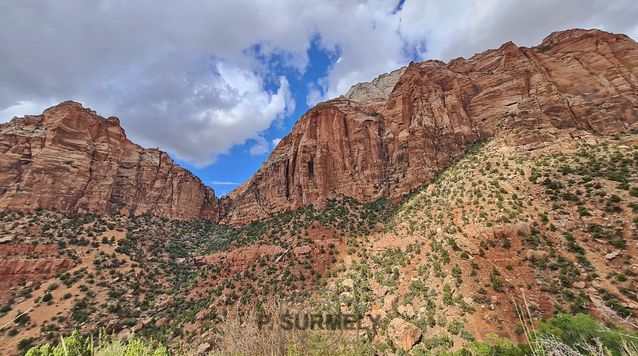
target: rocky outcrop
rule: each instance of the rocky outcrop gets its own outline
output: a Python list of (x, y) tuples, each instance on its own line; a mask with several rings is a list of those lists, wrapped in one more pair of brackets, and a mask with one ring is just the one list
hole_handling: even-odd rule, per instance
[(394, 318), (388, 325), (388, 329), (387, 334), (391, 341), (399, 348), (406, 352), (410, 351), (415, 344), (419, 341), (422, 335), (421, 331), (415, 325), (400, 318)]
[(272, 153), (268, 160), (251, 179), (228, 195), (233, 205), (226, 220), (232, 223), (240, 223), (268, 216), (272, 213), (319, 202), (325, 198), (340, 194), (358, 198), (380, 196), (383, 192), (379, 190), (379, 183), (383, 181), (387, 157), (381, 145), (380, 117), (373, 113), (365, 115), (356, 102), (345, 100), (319, 104), (304, 115)]
[(317, 105), (305, 114), (272, 153), (267, 161), (251, 179), (229, 194), (233, 206), (224, 220), (235, 224), (266, 217), (275, 212), (321, 203), (327, 197), (344, 194), (365, 202), (383, 197), (400, 197), (434, 177), (467, 149), (473, 143), (492, 135), (500, 128), (512, 129), (518, 145), (553, 140), (555, 131), (584, 130), (604, 134), (623, 132), (635, 127), (638, 119), (638, 45), (628, 37), (595, 30), (571, 30), (551, 34), (539, 46), (532, 48), (519, 47), (510, 42), (467, 59), (459, 58), (446, 63), (435, 61), (416, 63), (370, 83), (357, 85), (345, 96)]
[(8, 291), (20, 283), (37, 281), (50, 278), (54, 276), (67, 271), (75, 266), (74, 261), (70, 258), (62, 257), (59, 246), (52, 244), (8, 244), (0, 246), (0, 286), (0, 303), (4, 303), (8, 297), (8, 293), (1, 293)]
[(165, 217), (182, 219), (193, 218), (219, 219), (219, 207), (214, 192), (189, 172), (175, 164), (167, 154), (157, 149), (145, 149), (131, 142), (126, 136), (117, 118), (104, 118), (74, 102), (68, 101), (48, 109), (41, 115), (16, 118), (0, 126), (0, 210), (29, 210), (41, 208), (65, 212), (77, 212), (139, 214), (150, 213)]
[(285, 252), (285, 250), (279, 246), (273, 245), (250, 245), (252, 246), (243, 247), (232, 250), (228, 252), (220, 252), (205, 256), (198, 257), (196, 263), (202, 265), (206, 264), (211, 265), (225, 266), (232, 271), (239, 271), (245, 268), (260, 258), (265, 257), (270, 257)]
[(353, 86), (345, 95), (347, 99), (358, 102), (367, 104), (377, 102), (385, 102), (389, 97), (397, 83), (407, 68), (403, 67), (388, 73), (384, 73), (370, 82), (360, 83)]

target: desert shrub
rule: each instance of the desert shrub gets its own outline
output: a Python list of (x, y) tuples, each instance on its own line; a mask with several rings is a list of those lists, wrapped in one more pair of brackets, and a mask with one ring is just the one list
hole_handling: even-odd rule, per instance
[(53, 298), (51, 293), (48, 292), (43, 295), (42, 300), (44, 302), (48, 302), (52, 300)]

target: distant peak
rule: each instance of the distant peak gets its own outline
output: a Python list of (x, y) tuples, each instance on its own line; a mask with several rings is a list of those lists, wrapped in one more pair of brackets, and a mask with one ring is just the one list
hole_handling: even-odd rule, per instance
[(377, 100), (385, 100), (387, 99), (407, 67), (405, 66), (388, 73), (384, 73), (369, 82), (360, 83), (353, 85), (345, 95), (345, 97), (353, 101), (362, 102)]
[(70, 111), (80, 111), (94, 116), (98, 116), (95, 110), (89, 108), (85, 108), (82, 103), (70, 100), (67, 100), (46, 109), (43, 112), (44, 115), (50, 115), (61, 112)]
[(66, 108), (70, 107), (75, 108), (85, 109), (82, 104), (82, 103), (71, 100), (67, 100), (62, 102), (58, 104), (48, 108), (44, 110), (46, 111), (49, 110), (53, 110), (62, 108)]
[(581, 38), (584, 36), (596, 36), (596, 37), (609, 39), (616, 38), (626, 38), (626, 35), (610, 33), (599, 29), (585, 29), (575, 28), (566, 30), (553, 32), (543, 39), (543, 40), (539, 47), (547, 47), (552, 46), (565, 41)]

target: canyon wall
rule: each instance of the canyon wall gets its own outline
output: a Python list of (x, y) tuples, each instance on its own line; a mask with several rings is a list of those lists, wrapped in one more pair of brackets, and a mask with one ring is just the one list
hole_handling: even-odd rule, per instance
[[(320, 204), (327, 197), (342, 194), (367, 202), (382, 197), (399, 197), (434, 177), (475, 142), (491, 135), (499, 128), (506, 127), (518, 131), (519, 144), (552, 139), (552, 129), (578, 129), (608, 134), (626, 131), (635, 126), (638, 119), (638, 45), (628, 37), (595, 30), (569, 30), (551, 34), (539, 46), (531, 48), (518, 47), (509, 41), (497, 49), (481, 52), (469, 59), (458, 58), (446, 63), (435, 61), (412, 63), (405, 68), (383, 76), (370, 83), (356, 85), (347, 95), (320, 104), (308, 111), (281, 142), (258, 172), (248, 181), (229, 195), (234, 205), (224, 220), (234, 223), (241, 223), (266, 217), (275, 212), (312, 204)], [(394, 84), (390, 91), (388, 83)]]
[(82, 213), (89, 212), (106, 214), (115, 213), (140, 215), (147, 213), (179, 219), (200, 218), (219, 220), (219, 211), (214, 192), (189, 172), (175, 164), (167, 154), (157, 149), (145, 149), (131, 142), (126, 136), (117, 118), (104, 118), (74, 102), (68, 101), (48, 109), (41, 115), (16, 118), (0, 126), (0, 207), (4, 210), (19, 210), (30, 211), (40, 208), (65, 212)]
[(636, 128), (638, 119), (638, 44), (628, 37), (595, 30), (569, 30), (551, 34), (538, 46), (531, 48), (519, 47), (510, 42), (467, 59), (459, 58), (446, 63), (439, 61), (412, 63), (367, 83), (356, 84), (346, 95), (318, 104), (302, 116), (253, 177), (221, 200), (197, 178), (174, 163), (167, 154), (156, 149), (145, 149), (129, 141), (116, 118), (104, 119), (77, 103), (66, 102), (49, 109), (41, 115), (18, 118), (0, 126), (0, 208), (26, 210), (41, 208), (70, 212), (85, 212), (138, 214), (149, 213), (178, 219), (201, 218), (232, 224), (241, 224), (268, 217), (275, 213), (312, 204), (320, 206), (328, 198), (343, 194), (365, 202), (384, 197), (398, 198), (432, 179), (475, 142), (490, 136), (503, 127), (514, 131), (518, 145), (552, 140), (557, 131), (583, 130), (603, 134), (613, 134)]

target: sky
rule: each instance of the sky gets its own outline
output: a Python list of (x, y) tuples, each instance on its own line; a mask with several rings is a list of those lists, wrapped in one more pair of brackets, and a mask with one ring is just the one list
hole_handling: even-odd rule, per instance
[(3, 0), (0, 5), (0, 109), (0, 123), (27, 114), (39, 114), (46, 108), (65, 100), (79, 101), (105, 117), (117, 115), (131, 140), (146, 147), (157, 147), (168, 152), (178, 163), (198, 176), (219, 195), (226, 194), (253, 175), (276, 145), (303, 113), (316, 103), (345, 94), (351, 86), (405, 65), (412, 60), (467, 58), (476, 53), (511, 41), (522, 46), (536, 46), (551, 32), (571, 28), (597, 28), (638, 38), (638, 2), (634, 0), (547, 0), (525, 1), (493, 0), (470, 1), (402, 0), (385, 1), (223, 0), (194, 0), (179, 2), (164, 0)]

